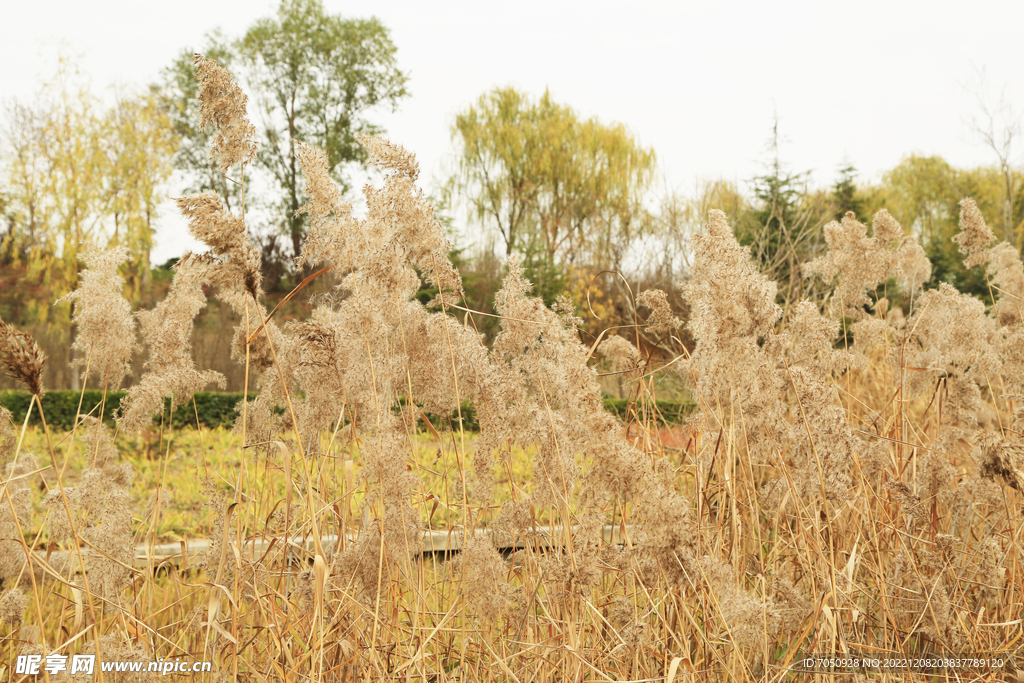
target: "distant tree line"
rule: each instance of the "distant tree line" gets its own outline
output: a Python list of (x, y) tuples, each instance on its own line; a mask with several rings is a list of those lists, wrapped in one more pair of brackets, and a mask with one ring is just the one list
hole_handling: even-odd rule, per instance
[[(77, 285), (80, 255), (91, 246), (124, 245), (131, 255), (125, 270), (127, 292), (138, 305), (151, 306), (166, 286), (167, 272), (150, 263), (156, 217), (173, 173), (184, 179), (187, 192), (214, 191), (233, 211), (245, 204), (250, 233), (262, 251), (266, 282), (271, 294), (285, 292), (305, 275), (292, 265), (306, 229), (304, 182), (293, 152), (300, 141), (326, 150), (333, 179), (347, 192), (366, 157), (355, 136), (385, 132), (374, 122), (377, 111), (397, 108), (410, 92), (388, 29), (377, 20), (346, 18), (327, 12), (319, 0), (283, 0), (274, 16), (257, 21), (240, 37), (211, 32), (202, 45), (185, 48), (150, 87), (101, 99), (66, 58), (32, 103), (10, 102), (3, 107), (0, 135), (0, 318), (29, 327), (61, 367), (73, 339), (70, 305), (52, 303)], [(991, 296), (981, 269), (966, 270), (951, 238), (957, 229), (958, 200), (973, 196), (1000, 236), (1020, 248), (1024, 227), (1024, 176), (1015, 152), (1020, 123), (996, 116), (981, 103), (974, 130), (993, 153), (993, 165), (970, 169), (955, 168), (940, 157), (908, 156), (878, 179), (863, 181), (850, 161), (841, 162), (836, 183), (823, 188), (808, 171), (791, 171), (779, 154), (777, 122), (772, 129), (762, 173), (743, 184), (709, 179), (690, 191), (664, 187), (655, 152), (624, 124), (583, 117), (548, 91), (536, 96), (508, 87), (495, 87), (458, 112), (450, 127), (455, 160), (444, 182), (434, 190), (437, 217), (448, 225), (455, 244), (452, 258), (463, 274), (468, 307), (489, 312), (511, 253), (519, 256), (536, 291), (549, 305), (566, 296), (586, 320), (582, 333), (593, 339), (604, 328), (632, 323), (639, 314), (633, 301), (644, 288), (664, 288), (679, 316), (686, 317), (675, 286), (687, 277), (691, 235), (701, 230), (709, 208), (725, 210), (762, 270), (779, 282), (780, 303), (816, 296), (820, 284), (804, 279), (797, 266), (825, 250), (823, 225), (850, 212), (867, 225), (876, 211), (885, 207), (908, 230), (917, 233), (933, 263), (932, 286), (943, 280), (986, 299)], [(199, 125), (193, 57), (197, 51), (229, 68), (249, 92), (250, 119), (259, 123), (259, 154), (244, 176), (235, 169), (222, 172), (207, 156), (211, 132)], [(478, 317), (478, 330), (494, 334), (494, 318)], [(653, 348), (666, 340), (646, 340)]]

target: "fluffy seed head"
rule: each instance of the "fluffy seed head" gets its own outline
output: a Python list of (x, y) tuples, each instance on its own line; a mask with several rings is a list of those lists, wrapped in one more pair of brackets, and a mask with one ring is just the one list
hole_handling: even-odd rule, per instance
[(129, 257), (126, 247), (115, 247), (103, 251), (96, 249), (88, 250), (83, 259), (88, 267), (81, 273), (79, 287), (58, 301), (72, 301), (75, 306), (74, 319), (78, 332), (74, 345), (85, 356), (74, 363), (84, 366), (83, 382), (93, 373), (99, 378), (101, 388), (117, 389), (124, 377), (131, 374), (130, 364), (132, 354), (137, 348), (134, 317), (129, 303), (123, 296), (124, 279), (117, 272), (117, 267)]
[(991, 283), (998, 296), (993, 312), (1001, 325), (1008, 326), (1020, 321), (1024, 316), (1024, 268), (1018, 250), (1006, 241), (988, 251), (988, 271), (991, 276)]
[(26, 333), (17, 330), (0, 319), (0, 363), (8, 376), (25, 384), (29, 391), (40, 398), (44, 392), (42, 381), (42, 370), (46, 357), (33, 338)]
[(658, 288), (642, 292), (637, 298), (637, 306), (651, 308), (651, 313), (647, 319), (647, 331), (655, 335), (661, 335), (673, 332), (682, 325), (682, 321), (673, 315), (666, 293)]
[(24, 611), (27, 603), (27, 600), (23, 592), (20, 588), (15, 587), (4, 593), (0, 600), (0, 622), (8, 624), (15, 629), (21, 625)]
[(7, 493), (10, 497), (10, 505), (4, 495), (0, 509), (0, 578), (9, 583), (23, 573), (26, 560), (25, 551), (19, 532), (19, 526), (23, 533), (31, 521), (32, 507), (32, 497), (28, 479), (24, 476), (35, 469), (35, 459), (30, 455), (22, 454), (17, 461), (7, 465), (5, 474)]
[(223, 298), (236, 309), (245, 305), (239, 303), (233, 293), (258, 297), (261, 291), (261, 257), (250, 240), (243, 220), (235, 216), (223, 206), (219, 196), (211, 191), (202, 194), (177, 198), (175, 202), (184, 217), (188, 220), (190, 234), (210, 247), (210, 251), (200, 256), (186, 255), (187, 259), (199, 259), (208, 265), (205, 274), (206, 281), (219, 289)]
[(515, 600), (515, 592), (505, 579), (508, 570), (506, 565), (499, 554), (485, 537), (476, 537), (468, 540), (457, 562), (460, 569), (464, 597), (472, 613), (484, 618), (498, 616), (507, 611)]
[(394, 171), (399, 175), (415, 182), (419, 173), (419, 167), (414, 154), (409, 152), (399, 145), (394, 144), (382, 137), (360, 136), (356, 138), (366, 149), (372, 163), (384, 169)]
[(874, 235), (868, 238), (866, 226), (859, 222), (851, 211), (839, 222), (830, 222), (824, 229), (829, 251), (827, 255), (805, 264), (803, 269), (806, 276), (815, 275), (826, 281), (838, 277), (838, 285), (833, 296), (841, 305), (846, 313), (857, 319), (865, 318), (864, 306), (871, 302), (866, 294), (890, 278), (897, 277), (903, 280), (912, 292), (918, 292), (930, 275), (931, 266), (922, 249), (913, 236), (903, 237), (903, 228), (884, 208), (875, 214), (873, 225)]
[(137, 432), (149, 424), (153, 416), (163, 410), (163, 397), (174, 397), (175, 404), (179, 405), (189, 400), (193, 394), (212, 382), (223, 384), (223, 376), (213, 371), (200, 372), (196, 368), (192, 357), (191, 338), (194, 318), (207, 303), (202, 290), (206, 266), (201, 262), (184, 259), (176, 265), (174, 279), (167, 297), (153, 309), (138, 314), (142, 335), (149, 347), (148, 371), (137, 384), (133, 385), (121, 403), (119, 425), (125, 432)]
[(210, 159), (217, 162), (221, 171), (226, 171), (231, 165), (249, 163), (256, 156), (255, 128), (248, 120), (246, 112), (247, 97), (233, 80), (229, 72), (214, 61), (196, 53), (193, 61), (200, 86), (198, 97), (200, 104), (200, 126), (215, 125), (217, 133), (210, 150)]
[(606, 338), (601, 344), (599, 348), (600, 353), (612, 364), (614, 372), (624, 373), (631, 378), (637, 373), (642, 372), (645, 364), (636, 347), (629, 340), (617, 335), (613, 335)]
[(352, 206), (344, 201), (341, 189), (331, 176), (328, 157), (324, 151), (300, 142), (297, 146), (296, 155), (306, 181), (305, 191), (310, 200), (298, 211), (309, 214), (309, 228), (297, 261), (301, 265), (314, 265), (328, 260), (336, 265), (347, 265), (347, 261), (355, 255), (350, 253), (348, 248), (358, 227), (352, 216)]
[(964, 263), (967, 268), (983, 264), (987, 259), (988, 246), (994, 241), (995, 237), (991, 230), (987, 225), (975, 201), (969, 197), (961, 200), (960, 225), (961, 232), (952, 239), (958, 244), (961, 253), (967, 255)]

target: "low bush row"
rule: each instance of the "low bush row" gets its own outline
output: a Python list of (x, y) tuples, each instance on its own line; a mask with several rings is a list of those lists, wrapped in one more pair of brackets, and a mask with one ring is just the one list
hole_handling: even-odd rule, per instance
[[(113, 425), (115, 413), (126, 391), (108, 392), (104, 401), (103, 392), (98, 390), (75, 391), (59, 390), (47, 392), (42, 399), (43, 411), (48, 425), (52, 428), (66, 431), (72, 429), (76, 414), (97, 416), (102, 408), (103, 420)], [(235, 422), (235, 409), (242, 398), (242, 392), (201, 392), (195, 394), (193, 402), (170, 411), (170, 399), (165, 399), (163, 415), (154, 418), (154, 424), (170, 422), (175, 429), (196, 426), (197, 422), (206, 428), (229, 427)], [(655, 421), (661, 424), (681, 424), (693, 409), (693, 404), (677, 401), (659, 401), (654, 404), (646, 404), (641, 411), (636, 403), (626, 399), (604, 398), (604, 408), (625, 422), (644, 421)], [(0, 392), (0, 406), (8, 408), (17, 424), (23, 423), (31, 401), (31, 395), (28, 391), (7, 390)], [(466, 428), (471, 431), (477, 431), (479, 426), (473, 406), (465, 402), (461, 412)], [(426, 415), (436, 430), (458, 424), (458, 414), (446, 417)], [(38, 409), (33, 409), (29, 424), (41, 425)], [(255, 398), (255, 394), (250, 394), (250, 399)]]

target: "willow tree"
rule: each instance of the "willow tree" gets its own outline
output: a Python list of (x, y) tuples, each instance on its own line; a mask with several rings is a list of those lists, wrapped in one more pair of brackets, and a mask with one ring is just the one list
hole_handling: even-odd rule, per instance
[(150, 259), (157, 208), (166, 196), (165, 182), (170, 175), (175, 136), (163, 112), (151, 95), (121, 92), (109, 106), (93, 95), (86, 80), (76, 76), (72, 65), (64, 61), (55, 78), (44, 87), (33, 102), (10, 103), (0, 117), (0, 193), (3, 197), (5, 231), (0, 242), (0, 268), (6, 280), (0, 292), (0, 301), (6, 320), (30, 331), (51, 359), (45, 369), (47, 385), (78, 387), (78, 372), (68, 374), (67, 365), (74, 333), (69, 303), (53, 304), (56, 299), (77, 288), (80, 258), (92, 247), (122, 246), (128, 251), (127, 265), (121, 268), (131, 296), (137, 296), (150, 273)]
[(129, 250), (128, 282), (136, 291), (149, 272), (149, 254), (152, 247), (156, 209), (165, 197), (164, 181), (170, 176), (175, 137), (164, 114), (153, 97), (121, 92), (111, 106), (105, 106), (90, 90), (85, 80), (75, 76), (73, 66), (63, 62), (57, 76), (43, 88), (35, 103), (11, 103), (3, 114), (1, 184), (7, 196), (7, 231), (0, 256), (4, 262), (25, 264), (32, 280), (61, 294), (76, 287), (80, 255), (88, 246), (122, 245)]
[(583, 119), (570, 107), (555, 102), (547, 91), (538, 101), (512, 88), (498, 88), (481, 96), (477, 102), (458, 114), (452, 128), (452, 138), (458, 148), (458, 165), (447, 186), (450, 196), (465, 199), (478, 223), (498, 230), (507, 252), (541, 252), (549, 262), (615, 264), (647, 223), (641, 202), (654, 176), (655, 152), (643, 146), (623, 124), (604, 124), (595, 118)]

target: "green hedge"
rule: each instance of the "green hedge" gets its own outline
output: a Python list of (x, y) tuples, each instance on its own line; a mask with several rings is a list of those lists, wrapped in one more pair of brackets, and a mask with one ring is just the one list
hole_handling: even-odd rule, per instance
[(655, 421), (661, 424), (673, 425), (684, 423), (694, 408), (694, 404), (688, 402), (660, 400), (653, 405), (640, 405), (626, 399), (609, 398), (605, 397), (603, 401), (605, 409), (614, 414), (624, 422)]
[[(195, 407), (190, 403), (174, 410), (172, 424), (174, 428), (195, 427), (197, 411), (200, 424), (208, 428), (234, 425), (235, 407), (242, 398), (241, 392), (199, 392), (194, 397)], [(67, 431), (71, 429), (81, 400), (81, 414), (86, 415), (97, 415), (103, 399), (102, 391), (88, 390), (83, 393), (76, 391), (52, 391), (45, 394), (42, 402), (48, 425), (55, 430)], [(641, 418), (667, 424), (682, 423), (692, 410), (692, 404), (681, 402), (657, 401), (657, 415), (648, 405), (646, 413), (635, 404), (623, 399), (604, 398), (604, 407), (624, 421), (634, 421)], [(16, 423), (23, 423), (31, 398), (30, 393), (23, 391), (0, 391), (0, 405), (10, 410)], [(103, 410), (105, 420), (113, 425), (113, 415), (126, 392), (108, 392)], [(465, 428), (475, 432), (479, 427), (474, 407), (466, 402), (461, 409)], [(458, 414), (456, 413), (446, 419), (435, 415), (426, 416), (436, 429), (458, 424)], [(39, 411), (33, 409), (30, 424), (40, 424)], [(168, 422), (170, 401), (166, 398), (163, 419), (164, 423)], [(158, 416), (153, 422), (158, 425), (161, 420)]]
[[(211, 428), (233, 424), (235, 419), (235, 407), (242, 397), (241, 393), (200, 392), (194, 395), (195, 408), (191, 402), (174, 410), (172, 424), (174, 428), (195, 427), (197, 411), (201, 425)], [(43, 396), (42, 403), (48, 425), (54, 429), (66, 431), (71, 429), (81, 401), (81, 414), (98, 416), (104, 393), (98, 390), (87, 390), (83, 393), (78, 391), (50, 391)], [(10, 410), (16, 423), (23, 423), (32, 396), (26, 391), (0, 391), (0, 405)], [(113, 416), (126, 392), (107, 392), (106, 401), (103, 405), (103, 419), (113, 425)], [(170, 399), (165, 399), (162, 419), (166, 423), (170, 415)], [(41, 425), (38, 408), (32, 410), (30, 424)], [(159, 424), (162, 417), (156, 416), (153, 423)], [(250, 394), (250, 398), (254, 398), (256, 394)]]

